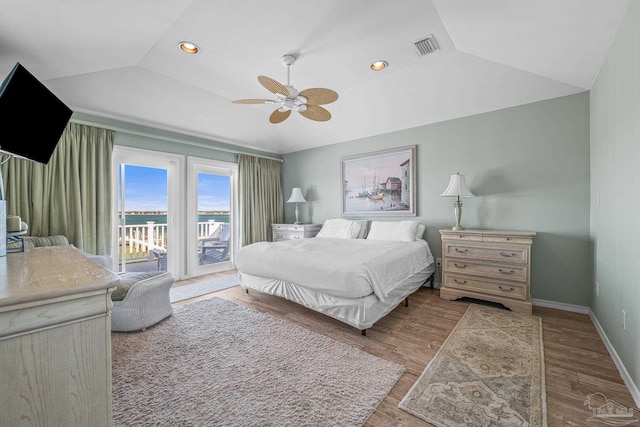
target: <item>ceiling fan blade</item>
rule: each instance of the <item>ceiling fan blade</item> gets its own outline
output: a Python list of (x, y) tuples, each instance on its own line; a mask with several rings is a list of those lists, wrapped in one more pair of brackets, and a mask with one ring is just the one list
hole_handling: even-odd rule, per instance
[(287, 110), (283, 112), (282, 112), (278, 109), (277, 109), (269, 116), (269, 121), (274, 124), (280, 123), (282, 122), (290, 116), (291, 112), (291, 110)]
[(332, 103), (338, 99), (338, 94), (334, 91), (329, 89), (323, 88), (312, 88), (301, 91), (299, 95), (303, 96), (307, 98), (307, 104), (312, 105), (322, 105)]
[(238, 99), (240, 100), (235, 100), (231, 101), (232, 103), (239, 104), (262, 104), (273, 103), (273, 101), (272, 100), (264, 99)]
[(309, 119), (317, 121), (327, 121), (331, 119), (331, 115), (329, 111), (322, 107), (315, 105), (307, 105), (307, 109), (299, 114)]
[(289, 92), (286, 87), (275, 80), (266, 76), (259, 75), (258, 78), (259, 83), (265, 87), (266, 89), (275, 94), (281, 94), (289, 97)]

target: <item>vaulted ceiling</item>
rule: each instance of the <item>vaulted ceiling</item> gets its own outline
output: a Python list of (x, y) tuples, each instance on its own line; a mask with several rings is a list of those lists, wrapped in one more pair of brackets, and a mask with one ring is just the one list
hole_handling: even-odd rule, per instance
[[(590, 89), (631, 0), (326, 0), (313, 2), (296, 0), (136, 0), (86, 1), (56, 0), (3, 0), (0, 15), (0, 74), (3, 78), (18, 61), (75, 111), (282, 154), (582, 92)], [(339, 93), (338, 101), (324, 106), (332, 115), (331, 121), (312, 121), (295, 112), (281, 124), (271, 124), (268, 120), (274, 105), (237, 105), (230, 101), (243, 98), (276, 98), (256, 80), (262, 74), (285, 84), (288, 76), (280, 58), (289, 52), (299, 57), (290, 70), (290, 83), (298, 89), (327, 87)], [(433, 34), (440, 49), (420, 57), (414, 43)], [(194, 42), (202, 49), (196, 56), (183, 53), (177, 44), (184, 39)], [(387, 60), (389, 68), (374, 73), (368, 66), (376, 59)]]

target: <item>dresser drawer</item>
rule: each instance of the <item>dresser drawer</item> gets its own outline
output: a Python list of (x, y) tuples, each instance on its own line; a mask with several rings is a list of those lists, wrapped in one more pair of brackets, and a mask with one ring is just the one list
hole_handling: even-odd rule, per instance
[(483, 235), (469, 234), (458, 234), (452, 233), (446, 235), (446, 239), (451, 240), (477, 241), (479, 242), (483, 241)]
[(459, 242), (447, 241), (443, 243), (445, 256), (455, 258), (469, 258), (483, 260), (499, 261), (509, 263), (516, 263), (527, 264), (529, 259), (529, 247), (500, 245), (494, 247), (485, 244), (475, 245)]
[(504, 283), (481, 280), (461, 275), (446, 274), (444, 286), (452, 288), (500, 296), (505, 296), (511, 298), (524, 300), (528, 298), (527, 291), (528, 287), (514, 283)]
[(516, 264), (492, 264), (481, 262), (476, 262), (465, 260), (445, 258), (444, 271), (453, 273), (466, 274), (480, 276), (492, 277), (511, 281), (511, 280), (524, 283), (528, 283), (528, 270), (526, 265)]
[(532, 245), (533, 239), (528, 237), (512, 236), (484, 236), (483, 239), (484, 242), (498, 243), (515, 244), (519, 244)]

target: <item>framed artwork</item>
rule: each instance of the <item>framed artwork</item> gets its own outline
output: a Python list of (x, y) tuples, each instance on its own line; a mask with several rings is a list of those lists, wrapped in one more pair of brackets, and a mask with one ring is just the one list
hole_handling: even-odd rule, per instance
[(342, 216), (416, 216), (416, 173), (415, 156), (416, 146), (398, 148), (341, 158), (342, 210)]

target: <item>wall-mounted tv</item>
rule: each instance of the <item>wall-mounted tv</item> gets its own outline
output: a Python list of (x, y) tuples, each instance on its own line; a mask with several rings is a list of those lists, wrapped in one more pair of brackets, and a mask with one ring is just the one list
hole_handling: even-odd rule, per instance
[(4, 80), (0, 88), (0, 123), (3, 123), (3, 132), (4, 136), (0, 136), (0, 151), (44, 164), (48, 163), (72, 114), (72, 110), (68, 107), (23, 66), (18, 62)]

